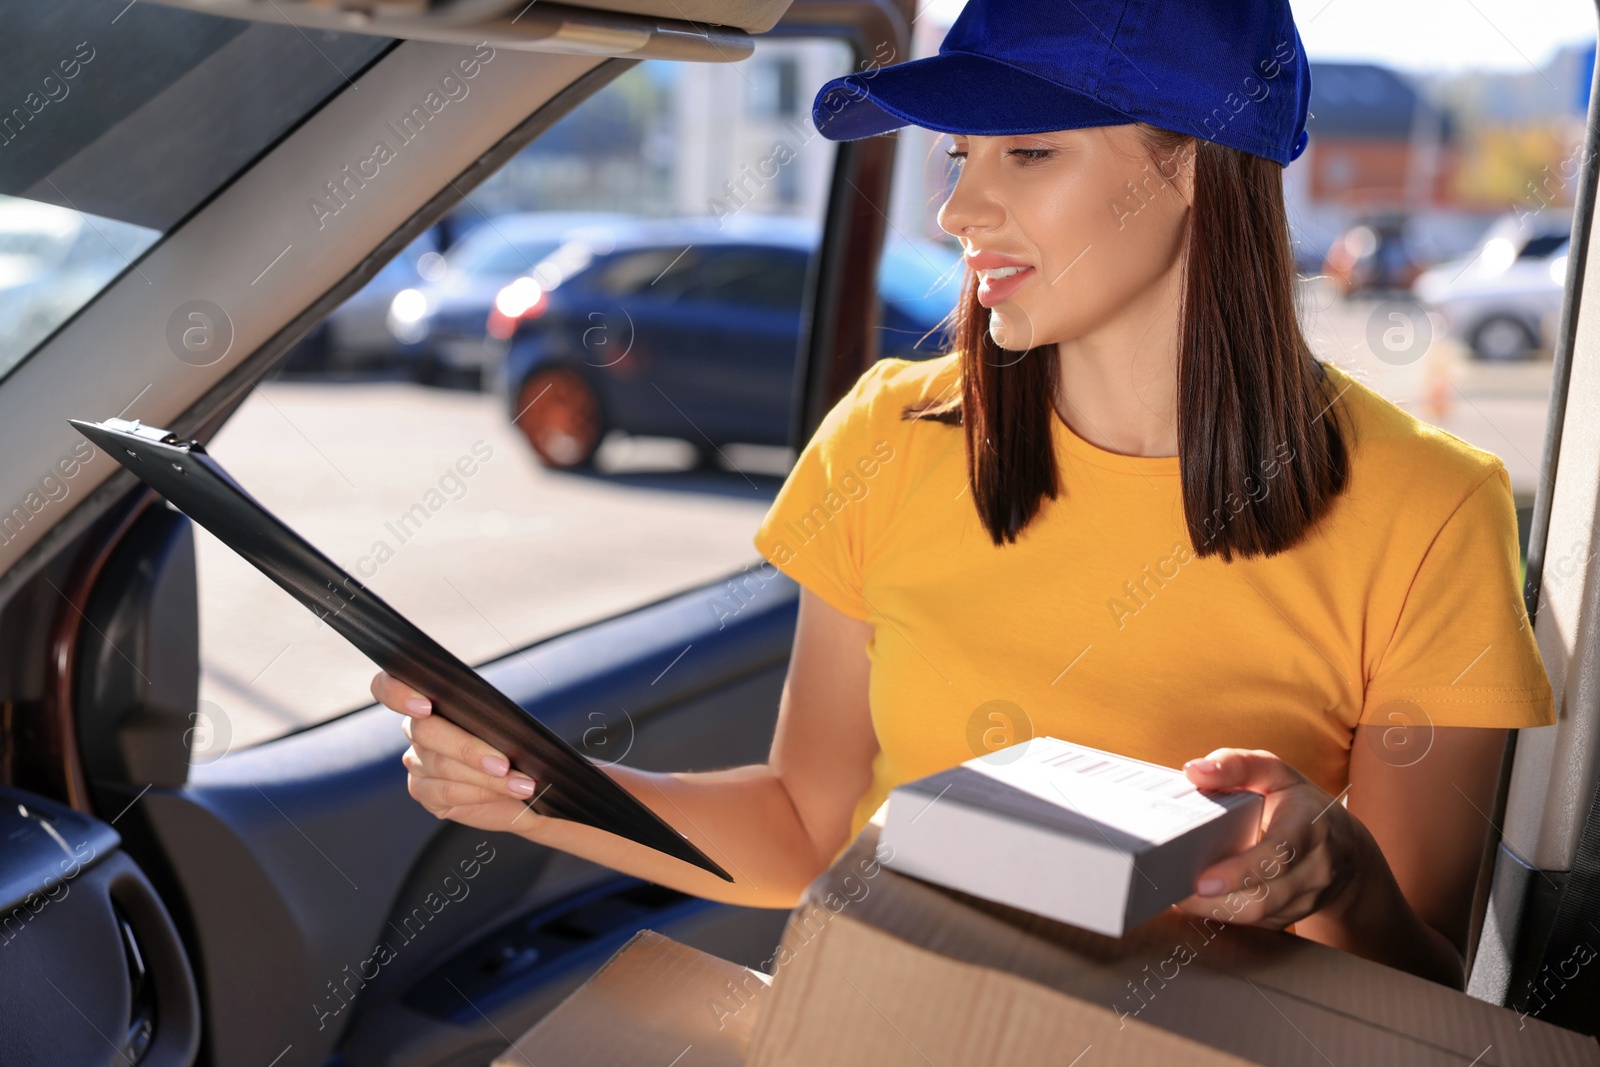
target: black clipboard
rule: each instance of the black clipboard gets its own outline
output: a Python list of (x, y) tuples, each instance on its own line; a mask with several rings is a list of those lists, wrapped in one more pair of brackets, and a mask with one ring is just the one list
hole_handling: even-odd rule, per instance
[(196, 440), (185, 441), (166, 430), (112, 417), (100, 423), (68, 420), (78, 431), (275, 582), (388, 673), (431, 698), (436, 713), (504, 752), (512, 766), (537, 779), (537, 796), (523, 802), (536, 813), (583, 823), (637, 842), (733, 881), (725, 870), (570, 745), (287, 526), (232, 479)]

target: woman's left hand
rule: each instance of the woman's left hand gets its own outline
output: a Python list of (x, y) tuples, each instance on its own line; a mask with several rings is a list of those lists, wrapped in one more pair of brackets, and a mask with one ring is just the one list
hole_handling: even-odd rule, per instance
[(1362, 825), (1335, 799), (1271, 752), (1225, 747), (1184, 765), (1189, 780), (1202, 789), (1249, 790), (1263, 795), (1262, 836), (1256, 845), (1211, 865), (1199, 875), (1192, 895), (1176, 905), (1185, 912), (1233, 923), (1279, 930), (1314, 913), (1346, 908), (1362, 886), (1364, 872), (1378, 848)]

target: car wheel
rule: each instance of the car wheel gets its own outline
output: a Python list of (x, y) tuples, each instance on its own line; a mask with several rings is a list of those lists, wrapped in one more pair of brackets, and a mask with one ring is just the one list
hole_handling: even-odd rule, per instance
[(1524, 324), (1512, 317), (1497, 316), (1486, 320), (1475, 328), (1471, 338), (1471, 347), (1479, 358), (1490, 361), (1510, 361), (1526, 358), (1532, 355), (1537, 343), (1536, 339)]
[(518, 392), (516, 424), (542, 463), (554, 469), (572, 469), (591, 463), (605, 432), (598, 397), (583, 376), (570, 368), (551, 367), (535, 371), (523, 383)]

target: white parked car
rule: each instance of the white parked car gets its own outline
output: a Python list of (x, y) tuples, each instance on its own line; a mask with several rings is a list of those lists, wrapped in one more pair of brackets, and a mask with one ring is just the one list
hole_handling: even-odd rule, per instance
[(1492, 226), (1468, 257), (1436, 265), (1419, 276), (1411, 290), (1420, 303), (1443, 318), (1449, 332), (1467, 344), (1476, 357), (1487, 360), (1527, 359), (1553, 346), (1555, 328), (1560, 313), (1567, 261), (1570, 220), (1556, 217), (1534, 223), (1510, 215)]

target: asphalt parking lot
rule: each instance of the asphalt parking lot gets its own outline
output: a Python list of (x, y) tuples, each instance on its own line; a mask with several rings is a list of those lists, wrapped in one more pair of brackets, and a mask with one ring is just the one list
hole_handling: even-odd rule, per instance
[[(393, 382), (271, 382), (261, 385), (216, 437), (209, 448), (245, 487), (316, 545), (464, 660), (478, 663), (539, 639), (760, 562), (750, 538), (780, 483), (787, 456), (772, 449), (730, 451), (730, 470), (689, 471), (689, 448), (677, 442), (610, 440), (599, 457), (599, 474), (561, 474), (540, 468), (492, 396)], [(369, 703), (372, 665), (258, 572), (204, 532), (197, 530), (202, 634), (202, 760)], [(1340, 301), (1308, 288), (1304, 314), (1313, 348), (1414, 413), (1504, 458), (1519, 496), (1531, 501), (1538, 474), (1549, 387), (1549, 359), (1506, 365), (1478, 365), (1447, 339), (1377, 359), (1369, 343), (1375, 316), (1388, 326), (1380, 300)]]
[[(525, 644), (760, 562), (750, 537), (778, 486), (783, 458), (757, 452), (729, 454), (739, 471), (686, 471), (687, 447), (668, 441), (607, 443), (600, 476), (554, 473), (541, 468), (491, 397), (401, 383), (335, 384), (268, 382), (259, 387), (208, 447), (241, 484), (300, 533), (465, 661), (481, 662)], [(202, 636), (202, 696), (208, 752), (248, 744), (371, 702), (368, 687), (375, 668), (342, 639), (212, 536), (197, 529)]]
[[(1437, 335), (1438, 325), (1411, 319), (1405, 312), (1405, 304), (1370, 298), (1343, 301), (1315, 285), (1304, 288), (1303, 316), (1309, 340), (1319, 358), (1336, 363), (1413, 414), (1495, 454), (1504, 461), (1520, 503), (1530, 503), (1539, 478), (1544, 429), (1547, 422), (1551, 369), (1550, 356), (1520, 362), (1496, 364), (1470, 359), (1463, 345), (1453, 339)], [(1375, 356), (1373, 344), (1395, 346)]]

